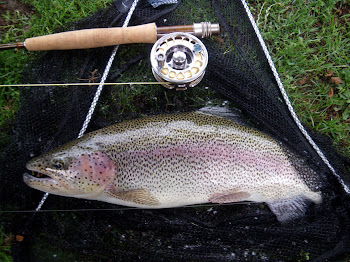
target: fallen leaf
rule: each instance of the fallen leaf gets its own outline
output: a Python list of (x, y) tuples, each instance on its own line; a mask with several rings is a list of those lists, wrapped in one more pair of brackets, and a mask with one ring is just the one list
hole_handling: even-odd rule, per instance
[(342, 14), (342, 10), (343, 9), (339, 8), (336, 10), (336, 14), (337, 12), (340, 17)]
[(308, 79), (306, 76), (304, 77), (298, 81), (300, 85), (304, 85), (307, 81)]
[(330, 98), (333, 97), (334, 93), (333, 87), (332, 89), (331, 87), (328, 93), (328, 97)]
[(16, 239), (18, 242), (22, 242), (24, 239), (25, 238), (21, 235), (16, 235)]
[(342, 82), (340, 78), (341, 77), (331, 77), (331, 82), (335, 84), (335, 85), (339, 85), (343, 83)]
[(220, 37), (216, 36), (212, 36), (214, 40), (222, 44), (224, 43), (224, 39)]
[(330, 77), (334, 76), (334, 71), (328, 70), (329, 69), (326, 70), (327, 74), (325, 74), (325, 77)]
[(11, 234), (6, 238), (5, 237), (4, 244), (7, 246), (11, 245), (15, 238), (15, 236)]

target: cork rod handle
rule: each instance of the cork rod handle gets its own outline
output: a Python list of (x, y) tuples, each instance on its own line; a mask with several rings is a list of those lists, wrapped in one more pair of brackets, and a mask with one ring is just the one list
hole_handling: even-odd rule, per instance
[(129, 27), (109, 28), (86, 29), (82, 30), (64, 32), (36, 37), (26, 39), (24, 43), (26, 49), (30, 51), (51, 50), (83, 49), (123, 44), (134, 43), (155, 43), (157, 40), (157, 30), (155, 22), (142, 25)]

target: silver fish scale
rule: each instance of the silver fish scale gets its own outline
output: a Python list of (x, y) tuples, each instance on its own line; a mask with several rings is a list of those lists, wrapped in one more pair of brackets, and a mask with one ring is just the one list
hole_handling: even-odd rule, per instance
[(286, 198), (302, 194), (307, 198), (314, 200), (318, 197), (309, 189), (296, 171), (282, 147), (274, 140), (254, 129), (233, 123), (223, 118), (196, 113), (181, 114), (160, 116), (129, 121), (103, 130), (104, 136), (92, 136), (88, 143), (98, 143), (103, 150), (118, 165), (118, 173), (114, 182), (116, 190), (126, 191), (136, 189), (148, 189), (160, 202), (162, 207), (166, 207), (207, 202), (210, 197), (217, 193), (228, 194), (238, 192), (249, 192), (252, 196), (247, 200), (259, 202), (270, 202), (281, 198)]

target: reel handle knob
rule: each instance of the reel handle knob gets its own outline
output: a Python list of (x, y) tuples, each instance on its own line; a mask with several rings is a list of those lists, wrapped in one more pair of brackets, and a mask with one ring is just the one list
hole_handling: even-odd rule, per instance
[(198, 37), (204, 38), (209, 37), (214, 34), (219, 34), (220, 30), (220, 28), (219, 24), (212, 24), (209, 22), (203, 22), (199, 23), (194, 23), (193, 25), (194, 35)]

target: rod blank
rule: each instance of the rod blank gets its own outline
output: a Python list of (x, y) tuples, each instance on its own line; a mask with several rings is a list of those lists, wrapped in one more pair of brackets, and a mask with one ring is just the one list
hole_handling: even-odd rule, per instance
[(14, 43), (0, 44), (0, 49), (4, 50), (16, 48), (24, 48), (24, 42), (17, 42), (19, 43)]

